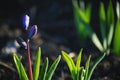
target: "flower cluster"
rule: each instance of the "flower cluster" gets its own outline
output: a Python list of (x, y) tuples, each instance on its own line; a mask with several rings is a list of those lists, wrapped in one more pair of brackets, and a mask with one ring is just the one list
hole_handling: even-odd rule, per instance
[(27, 33), (25, 34), (26, 36), (26, 40), (22, 39), (24, 38), (19, 37), (17, 40), (17, 41), (22, 48), (27, 49), (27, 43), (26, 42), (30, 40), (32, 37), (36, 35), (37, 31), (37, 25), (33, 25), (29, 30), (30, 17), (27, 15), (26, 14), (23, 18), (23, 26), (25, 30)]

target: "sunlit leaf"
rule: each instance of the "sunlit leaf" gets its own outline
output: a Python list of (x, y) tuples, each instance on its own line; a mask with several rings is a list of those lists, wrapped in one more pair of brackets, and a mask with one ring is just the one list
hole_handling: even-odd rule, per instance
[(100, 41), (95, 33), (93, 33), (91, 38), (92, 40), (92, 41), (97, 48), (102, 52), (104, 51), (104, 50)]
[(102, 61), (106, 54), (107, 53), (102, 53), (94, 62), (92, 66), (91, 66), (89, 71), (88, 72), (88, 80), (90, 80), (93, 73), (93, 72), (98, 64)]
[(118, 19), (116, 23), (115, 31), (113, 44), (114, 46), (114, 50), (116, 55), (120, 55), (120, 19)]
[(110, 28), (108, 34), (108, 45), (109, 47), (113, 38), (114, 29), (114, 25), (112, 24), (111, 23)]
[(85, 11), (88, 21), (88, 23), (90, 23), (91, 15), (91, 5), (87, 5), (86, 9), (86, 13)]
[(99, 13), (100, 21), (99, 19), (100, 23), (100, 28), (102, 37), (103, 45), (103, 46), (106, 50), (107, 46), (107, 42), (106, 31), (106, 21), (105, 10), (104, 5), (101, 1), (100, 5), (100, 9)]
[(109, 26), (114, 23), (114, 13), (113, 8), (112, 1), (110, 0), (107, 11), (107, 22), (108, 26)]
[(77, 58), (76, 65), (77, 71), (79, 71), (80, 70), (81, 62), (82, 50), (83, 49), (81, 49)]
[(101, 1), (100, 6), (100, 12), (99, 10), (100, 20), (101, 18), (104, 22), (106, 19), (105, 14), (105, 10), (104, 5)]
[(76, 73), (76, 68), (73, 60), (72, 59), (66, 52), (62, 51), (62, 55), (69, 68), (70, 71), (73, 79), (75, 79)]
[(52, 77), (54, 72), (55, 72), (55, 71), (57, 67), (59, 62), (60, 62), (61, 56), (59, 54), (59, 56), (53, 63), (50, 67), (50, 68), (47, 73), (46, 78), (45, 80), (51, 80)]
[(91, 56), (92, 55), (90, 55), (86, 62), (85, 67), (85, 80), (88, 80), (89, 74), (88, 76), (90, 62)]
[(28, 78), (24, 68), (21, 62), (21, 58), (17, 58), (19, 57), (15, 54), (13, 54), (13, 58), (18, 72), (20, 79), (21, 80), (28, 80)]
[(33, 80), (38, 80), (40, 70), (40, 66), (41, 54), (41, 49), (39, 47), (36, 54), (36, 59), (35, 57), (36, 60), (35, 61), (33, 73)]
[(40, 77), (40, 79), (38, 80), (45, 80), (46, 75), (48, 67), (48, 58), (46, 58), (41, 70)]
[(81, 67), (81, 68), (78, 74), (80, 76), (76, 79), (79, 80), (84, 80), (85, 76), (84, 75), (84, 70), (85, 72), (84, 67)]
[(120, 2), (117, 1), (116, 5), (117, 4), (116, 8), (117, 18), (119, 18), (120, 20)]

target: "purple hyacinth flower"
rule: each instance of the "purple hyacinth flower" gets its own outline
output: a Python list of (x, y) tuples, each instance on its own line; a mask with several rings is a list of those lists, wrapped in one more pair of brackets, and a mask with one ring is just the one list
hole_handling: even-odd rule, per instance
[(17, 41), (20, 46), (25, 49), (27, 49), (27, 45), (25, 41), (21, 38), (19, 38), (21, 37), (17, 38)]
[(29, 26), (30, 18), (28, 15), (25, 15), (23, 18), (23, 25), (25, 29), (26, 30), (27, 30)]
[(34, 36), (36, 35), (37, 31), (37, 25), (34, 25), (34, 27), (33, 25), (29, 31), (28, 35), (28, 39), (30, 39)]

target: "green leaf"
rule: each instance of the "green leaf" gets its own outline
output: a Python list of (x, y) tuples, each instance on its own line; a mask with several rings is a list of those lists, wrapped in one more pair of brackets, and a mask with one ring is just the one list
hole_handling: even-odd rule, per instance
[(19, 62), (20, 60), (16, 54), (14, 52), (13, 56), (14, 62), (18, 72), (20, 79), (21, 80), (20, 71), (19, 65), (20, 66)]
[(57, 67), (59, 62), (60, 62), (61, 56), (59, 54), (59, 56), (53, 63), (48, 71), (47, 76), (46, 74), (46, 79), (44, 80), (51, 80), (52, 77), (54, 72)]
[(110, 0), (108, 7), (107, 14), (107, 22), (108, 26), (109, 26), (114, 23), (114, 13), (113, 8), (112, 1)]
[(78, 76), (77, 80), (84, 80), (85, 76), (84, 75), (84, 71), (85, 73), (84, 67), (81, 67), (81, 68), (78, 74), (79, 74), (79, 78)]
[(46, 59), (41, 70), (40, 79), (38, 80), (45, 80), (46, 75), (48, 67), (48, 58), (46, 58)]
[(107, 20), (109, 28), (108, 27), (109, 30), (107, 40), (108, 38), (108, 48), (110, 45), (113, 37), (114, 29), (114, 13), (113, 8), (112, 1), (110, 0), (108, 7), (107, 14)]
[(62, 55), (69, 68), (70, 72), (72, 76), (73, 80), (75, 80), (76, 72), (76, 68), (73, 60), (72, 59), (66, 52), (62, 51)]
[(91, 5), (87, 5), (86, 9), (86, 13), (85, 11), (88, 21), (88, 23), (90, 23), (91, 15)]
[(107, 43), (106, 30), (106, 24), (105, 19), (106, 21), (105, 17), (106, 18), (105, 14), (105, 10), (104, 5), (101, 1), (100, 6), (99, 14), (100, 20), (99, 19), (100, 23), (100, 28), (102, 37), (103, 45), (104, 49), (107, 49)]
[(116, 55), (120, 55), (120, 19), (118, 19), (116, 23), (115, 31), (113, 43), (114, 49)]
[(77, 3), (75, 2), (77, 1), (73, 1), (73, 8), (74, 16), (74, 20), (78, 33), (78, 35), (84, 37), (82, 39), (84, 40), (86, 38), (87, 34), (85, 30), (85, 25), (80, 21), (82, 20), (83, 21), (79, 14), (79, 8)]
[(41, 50), (42, 49), (38, 48), (36, 55), (34, 67), (33, 74), (33, 80), (38, 80), (38, 78), (40, 70), (40, 64), (41, 54)]
[(77, 75), (77, 80), (81, 79), (80, 78), (80, 74), (79, 76), (81, 68), (81, 66), (80, 68), (81, 64), (81, 60), (82, 52), (83, 49), (81, 49), (77, 58), (76, 63)]
[[(90, 22), (90, 16), (89, 15), (90, 15), (91, 9), (90, 8), (88, 8), (88, 10), (86, 10), (86, 12), (85, 11), (84, 9), (82, 9), (81, 7), (79, 7), (77, 1), (75, 0), (72, 1), (73, 4), (73, 8), (74, 10), (77, 13), (77, 15), (79, 15), (79, 16), (85, 23), (89, 23)], [(88, 7), (90, 7), (89, 5)], [(87, 14), (87, 16), (86, 15)], [(87, 13), (86, 13), (87, 12)]]
[(80, 70), (81, 62), (82, 50), (84, 49), (81, 49), (77, 58), (76, 65), (77, 71), (79, 71)]
[(88, 80), (88, 75), (89, 67), (90, 63), (91, 55), (90, 55), (86, 62), (85, 69), (85, 80)]
[(104, 49), (100, 41), (95, 33), (93, 33), (91, 37), (91, 39), (95, 46), (102, 52), (104, 51)]
[(100, 5), (100, 9), (99, 13), (100, 19), (102, 19), (104, 22), (106, 20), (105, 17), (106, 19), (105, 14), (105, 10), (104, 5), (101, 1)]
[(88, 72), (88, 80), (90, 80), (93, 73), (93, 72), (97, 66), (104, 58), (106, 54), (107, 53), (104, 53), (98, 57), (94, 62), (92, 66), (91, 66), (89, 71)]
[(21, 62), (21, 57), (20, 60), (16, 54), (13, 54), (13, 58), (18, 72), (20, 79), (21, 80), (28, 80), (28, 78), (24, 68)]
[(28, 80), (28, 78), (24, 68), (21, 62), (20, 64), (20, 70), (21, 80)]
[(117, 4), (116, 2), (117, 6), (116, 7), (117, 18), (120, 19), (120, 4), (117, 0)]
[(114, 29), (114, 25), (112, 24), (111, 23), (110, 28), (108, 34), (108, 47), (109, 47), (113, 38)]
[(89, 25), (85, 24), (86, 26), (86, 31), (88, 34), (90, 38), (96, 47), (102, 52), (104, 51), (104, 49), (100, 41), (95, 32), (93, 32), (93, 31)]

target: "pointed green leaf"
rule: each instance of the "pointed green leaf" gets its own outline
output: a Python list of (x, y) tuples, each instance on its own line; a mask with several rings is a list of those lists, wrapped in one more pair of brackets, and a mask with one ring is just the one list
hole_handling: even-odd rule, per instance
[(20, 60), (16, 54), (13, 54), (13, 58), (18, 72), (20, 79), (21, 80), (28, 80), (28, 78), (24, 68), (21, 62), (21, 57)]
[(76, 65), (77, 71), (79, 71), (80, 70), (81, 62), (82, 50), (84, 49), (81, 49), (77, 58)]
[(120, 19), (118, 19), (116, 23), (115, 31), (113, 44), (115, 53), (116, 55), (120, 55)]
[(59, 56), (53, 63), (48, 71), (47, 76), (46, 74), (46, 79), (44, 80), (51, 80), (52, 77), (57, 67), (59, 62), (60, 62), (61, 56), (59, 54)]
[(117, 4), (116, 8), (117, 18), (120, 19), (120, 2), (116, 1), (118, 2), (115, 4)]
[(110, 0), (108, 7), (107, 14), (107, 22), (108, 26), (109, 26), (114, 23), (114, 13), (113, 8), (112, 1)]
[(90, 8), (89, 10), (88, 8), (87, 16), (86, 15), (85, 10), (78, 6), (78, 5), (77, 1), (74, 0), (72, 1), (74, 10), (77, 14), (78, 16), (79, 14), (79, 16), (85, 23), (89, 23), (89, 18), (91, 17), (86, 17), (88, 16)]
[(99, 13), (100, 19), (102, 19), (104, 22), (106, 20), (105, 17), (106, 19), (105, 14), (105, 10), (104, 5), (101, 1), (100, 5), (100, 9)]
[(76, 68), (73, 60), (72, 59), (66, 52), (62, 51), (62, 55), (69, 68), (71, 74), (73, 79), (75, 79), (76, 73)]
[(46, 59), (41, 70), (40, 77), (40, 79), (38, 80), (45, 80), (46, 75), (48, 67), (48, 58), (46, 58)]
[(102, 52), (104, 51), (104, 49), (100, 41), (95, 33), (93, 33), (91, 37), (92, 41), (97, 48)]
[(108, 48), (110, 45), (113, 37), (114, 29), (114, 13), (113, 8), (112, 1), (110, 0), (108, 7), (107, 14), (107, 20), (109, 28), (108, 39)]
[(88, 75), (89, 67), (90, 63), (91, 55), (90, 55), (86, 62), (85, 69), (85, 80), (88, 80)]
[(20, 64), (19, 63), (18, 64), (19, 60), (18, 56), (14, 53), (13, 56), (14, 62), (17, 69), (18, 73), (20, 77), (20, 80), (21, 80), (20, 71), (20, 67), (19, 69)]
[(28, 80), (28, 78), (24, 68), (21, 62), (20, 64), (20, 70), (21, 80)]
[(33, 74), (33, 80), (38, 80), (38, 78), (40, 70), (40, 64), (41, 54), (41, 50), (42, 49), (38, 48), (36, 55), (34, 67)]
[(112, 24), (111, 23), (110, 28), (108, 34), (108, 47), (109, 47), (112, 41), (113, 37), (114, 29), (114, 25)]
[(91, 13), (91, 5), (87, 5), (86, 12), (85, 11), (88, 21), (87, 19), (88, 23), (90, 23)]
[(102, 37), (103, 45), (104, 49), (107, 49), (107, 43), (106, 30), (106, 23), (105, 19), (106, 21), (105, 10), (104, 5), (101, 1), (100, 6), (99, 13), (100, 21), (99, 19), (100, 23), (100, 28)]
[(106, 54), (107, 53), (104, 53), (98, 57), (94, 62), (92, 66), (91, 66), (89, 71), (88, 72), (88, 80), (90, 80), (93, 73), (93, 72), (97, 66), (104, 58)]
[(84, 80), (85, 76), (84, 75), (84, 71), (85, 73), (84, 67), (81, 67), (80, 71), (79, 72), (79, 78), (78, 76), (77, 80)]
[(99, 16), (100, 18), (100, 25), (102, 36), (103, 40), (106, 36), (106, 30), (105, 17), (105, 11), (103, 3), (101, 3), (100, 6)]

